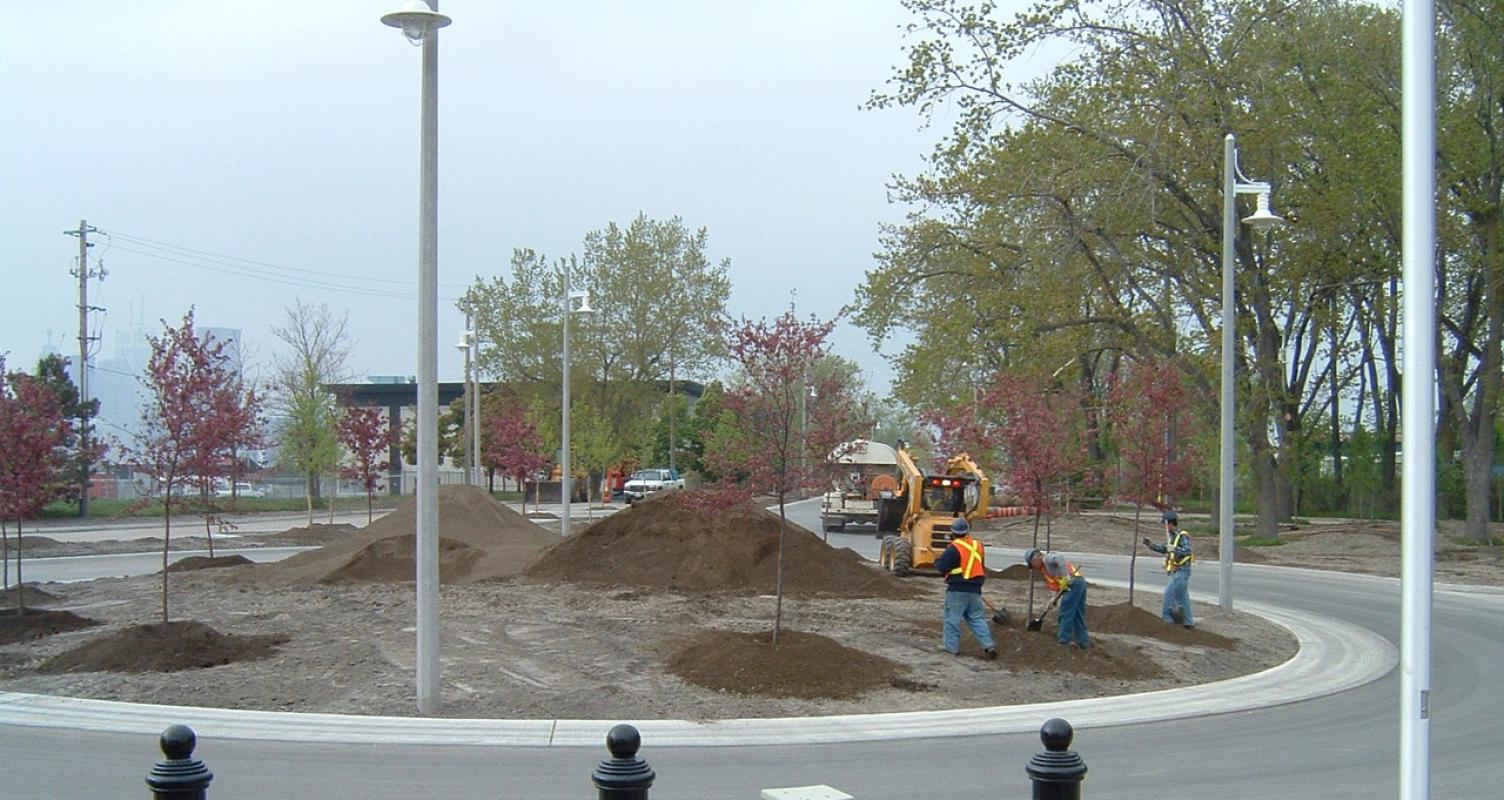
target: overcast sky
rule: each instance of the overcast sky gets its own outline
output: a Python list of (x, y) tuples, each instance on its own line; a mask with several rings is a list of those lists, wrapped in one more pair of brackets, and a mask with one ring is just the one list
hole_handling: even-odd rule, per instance
[[(30, 4), (0, 32), (0, 185), (3, 278), (0, 347), (11, 367), (30, 369), (48, 342), (77, 357), (76, 239), (63, 234), (84, 219), (111, 236), (93, 235), (109, 277), (90, 286), (102, 356), (112, 355), (121, 330), (138, 319), (154, 332), (195, 305), (200, 325), (242, 328), (248, 362), (266, 362), (279, 345), (268, 330), (295, 296), (349, 313), (356, 374), (416, 374), (415, 307), (419, 50), (378, 20), (401, 0), (161, 0), (154, 2), (61, 0)], [(439, 77), (440, 379), (458, 380), (463, 364), (453, 346), (464, 323), (452, 301), (475, 277), (504, 271), (513, 247), (531, 247), (555, 258), (580, 251), (584, 233), (643, 214), (708, 229), (710, 258), (731, 260), (731, 314), (754, 318), (781, 314), (796, 291), (798, 313), (829, 317), (851, 300), (878, 247), (879, 223), (902, 221), (904, 210), (888, 204), (885, 186), (895, 173), (914, 174), (941, 130), (923, 128), (914, 110), (865, 111), (858, 108), (902, 60), (906, 14), (896, 0), (712, 2), (705, 0), (568, 1), (443, 0), (439, 8), (455, 20), (440, 36)], [(858, 362), (881, 394), (893, 373), (849, 324), (838, 332), (833, 350)]]

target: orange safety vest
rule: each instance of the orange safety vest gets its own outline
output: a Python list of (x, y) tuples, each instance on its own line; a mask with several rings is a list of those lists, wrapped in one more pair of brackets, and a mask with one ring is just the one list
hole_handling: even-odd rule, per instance
[(985, 572), (984, 561), (984, 545), (979, 541), (967, 537), (952, 539), (951, 545), (955, 546), (961, 556), (961, 565), (949, 571), (947, 575), (958, 575), (964, 579), (969, 580), (982, 576)]
[(1081, 571), (1071, 562), (1067, 561), (1066, 566), (1068, 576), (1053, 576), (1041, 568), (1040, 571), (1048, 588), (1054, 592), (1060, 592), (1071, 580), (1082, 577)]

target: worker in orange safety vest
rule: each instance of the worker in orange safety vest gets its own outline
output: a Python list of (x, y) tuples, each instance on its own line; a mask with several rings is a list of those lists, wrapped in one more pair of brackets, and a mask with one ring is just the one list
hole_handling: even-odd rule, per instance
[(981, 593), (982, 586), (985, 581), (985, 549), (983, 543), (971, 537), (969, 524), (965, 518), (957, 517), (951, 524), (952, 539), (935, 563), (936, 570), (945, 578), (947, 585), (944, 606), (942, 644), (943, 650), (954, 655), (959, 654), (961, 622), (964, 620), (983, 649), (984, 658), (995, 659), (997, 655), (996, 646), (988, 624)]

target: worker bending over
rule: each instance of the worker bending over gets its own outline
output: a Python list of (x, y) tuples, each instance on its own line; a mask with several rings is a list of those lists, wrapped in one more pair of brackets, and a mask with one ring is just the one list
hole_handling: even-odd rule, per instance
[(935, 563), (936, 570), (945, 578), (947, 589), (945, 593), (942, 648), (953, 655), (960, 653), (960, 623), (964, 619), (982, 648), (986, 659), (995, 659), (997, 655), (996, 647), (984, 612), (981, 589), (985, 579), (984, 547), (981, 542), (969, 536), (969, 523), (963, 518), (958, 517), (951, 523), (952, 540)]
[(1162, 618), (1166, 623), (1180, 624), (1189, 629), (1194, 627), (1194, 623), (1188, 589), (1191, 572), (1191, 565), (1194, 561), (1191, 538), (1183, 531), (1178, 528), (1178, 514), (1173, 510), (1166, 510), (1162, 517), (1165, 527), (1166, 539), (1165, 544), (1156, 544), (1145, 536), (1141, 541), (1153, 551), (1165, 555), (1164, 568), (1169, 576), (1162, 603)]
[(1087, 582), (1078, 568), (1058, 553), (1046, 553), (1031, 547), (1025, 554), (1025, 563), (1032, 569), (1040, 573), (1046, 585), (1055, 595), (1055, 601), (1059, 602), (1058, 619), (1058, 640), (1061, 645), (1088, 648), (1090, 644), (1085, 617)]

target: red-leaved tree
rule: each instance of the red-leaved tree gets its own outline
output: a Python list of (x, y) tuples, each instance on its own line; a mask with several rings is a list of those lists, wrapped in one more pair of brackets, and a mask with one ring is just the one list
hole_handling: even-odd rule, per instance
[[(71, 422), (64, 416), (62, 402), (47, 385), (22, 372), (5, 375), (4, 360), (0, 357), (0, 521), (15, 520), (17, 536), (17, 613), (25, 612), (21, 546), (22, 520), (35, 518), (46, 504), (62, 494), (65, 489), (61, 480), (70, 460), (63, 444), (71, 432)], [(9, 537), (0, 527), (0, 550), (4, 563), (4, 589), (9, 587)]]
[(1131, 363), (1124, 372), (1110, 374), (1107, 415), (1121, 465), (1116, 494), (1136, 504), (1129, 575), (1129, 603), (1134, 595), (1134, 567), (1138, 553), (1140, 514), (1145, 504), (1161, 510), (1173, 507), (1177, 497), (1191, 488), (1199, 463), (1199, 454), (1194, 445), (1193, 414), (1189, 410), (1190, 399), (1177, 368), (1160, 358)]
[(482, 429), (481, 460), (483, 467), (514, 479), (523, 490), (522, 508), (525, 513), (526, 482), (532, 480), (537, 471), (547, 466), (550, 462), (539, 430), (527, 417), (526, 411), (519, 401), (499, 399), (491, 403), (481, 417)]
[(780, 522), (775, 584), (775, 609), (772, 641), (777, 644), (781, 623), (784, 543), (787, 530), (786, 501), (788, 494), (821, 487), (826, 479), (826, 458), (840, 455), (842, 446), (869, 430), (872, 424), (854, 398), (855, 389), (838, 370), (812, 385), (809, 380), (816, 363), (827, 354), (826, 340), (836, 323), (813, 320), (801, 323), (790, 310), (770, 323), (745, 321), (725, 333), (726, 350), (740, 368), (725, 396), (725, 406), (733, 421), (706, 451), (712, 469), (722, 474), (743, 476), (743, 484), (752, 491), (777, 496)]
[[(988, 416), (996, 421), (998, 440), (1007, 461), (1006, 480), (1034, 512), (1033, 547), (1039, 547), (1039, 528), (1042, 519), (1045, 527), (1044, 551), (1050, 549), (1050, 522), (1055, 496), (1069, 476), (1081, 470), (1085, 463), (1085, 454), (1078, 441), (1074, 425), (1080, 405), (1069, 391), (1051, 383), (1015, 375), (1001, 375), (981, 400)], [(1031, 572), (1028, 605), (1032, 619), (1034, 576)]]
[(192, 487), (199, 470), (214, 471), (232, 449), (254, 438), (252, 431), (258, 428), (260, 400), (252, 390), (246, 389), (231, 366), (226, 343), (199, 338), (191, 308), (177, 329), (165, 324), (161, 337), (149, 337), (151, 352), (143, 382), (148, 394), (142, 412), (142, 426), (128, 452), (133, 461), (151, 475), (144, 488), (148, 497), (159, 497), (163, 503), (164, 525), (162, 588), (162, 623), (168, 624), (168, 570), (172, 513), (184, 489)]
[(382, 468), (390, 447), (398, 440), (398, 433), (392, 430), (381, 410), (373, 407), (346, 407), (337, 424), (338, 439), (347, 452), (347, 462), (340, 470), (341, 476), (357, 482), (366, 492), (368, 511), (368, 524), (373, 520), (374, 494), (384, 488)]

